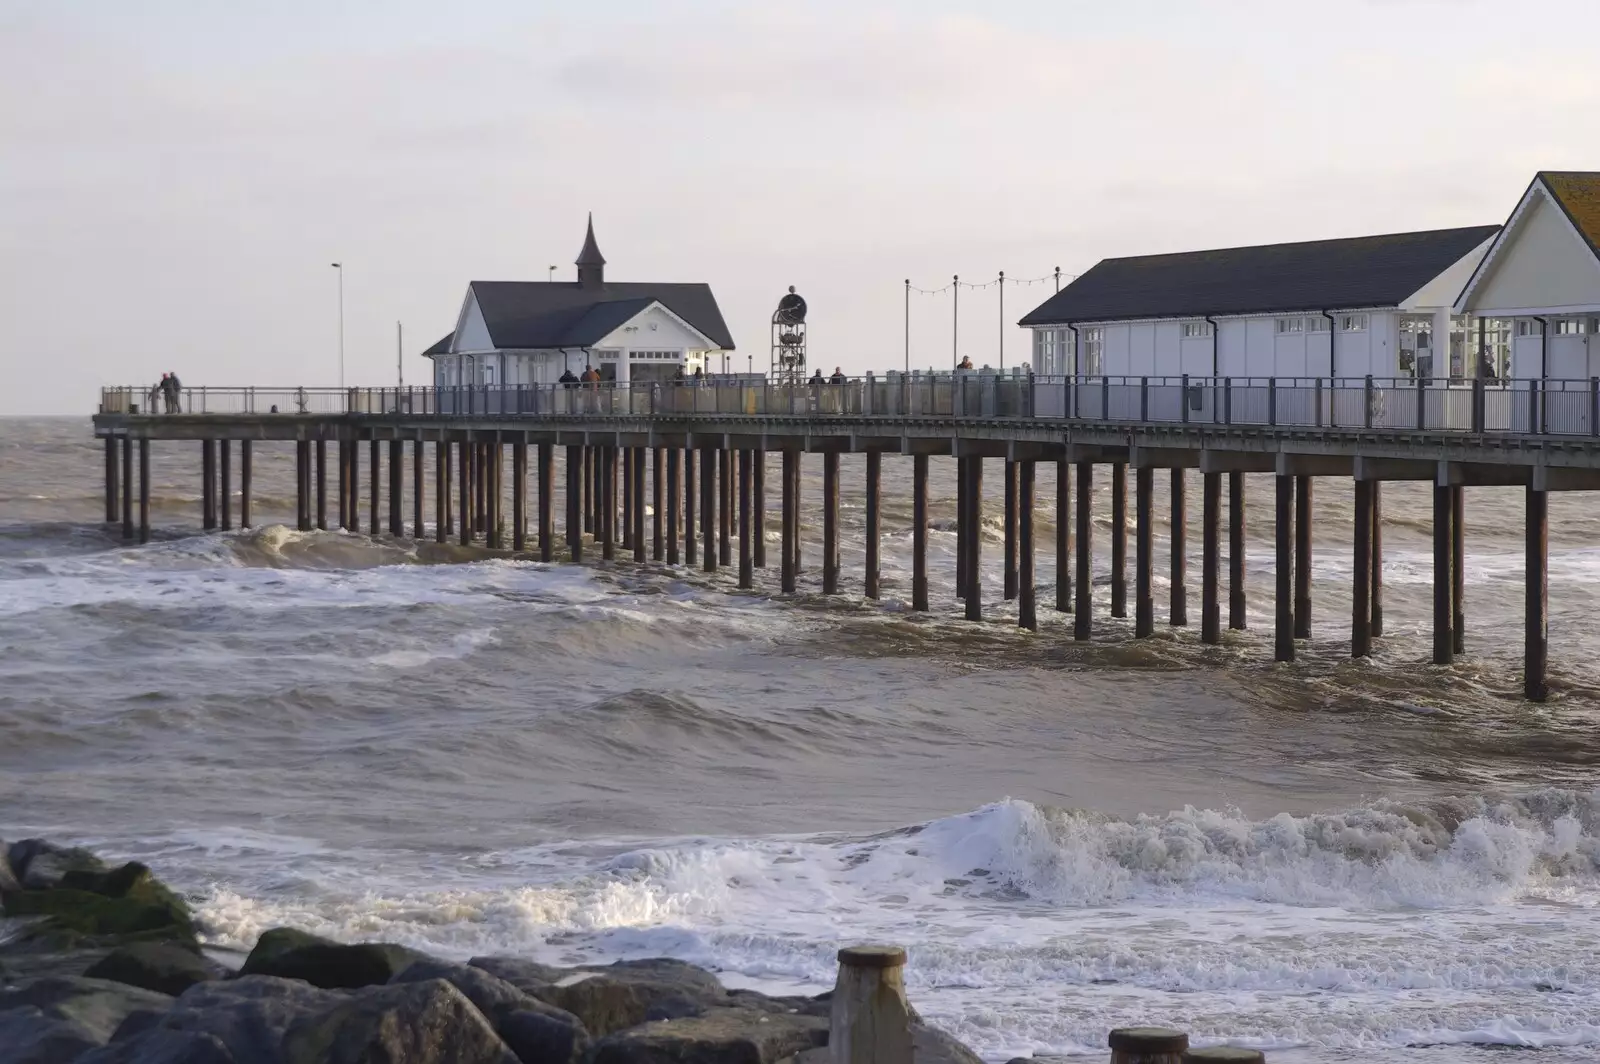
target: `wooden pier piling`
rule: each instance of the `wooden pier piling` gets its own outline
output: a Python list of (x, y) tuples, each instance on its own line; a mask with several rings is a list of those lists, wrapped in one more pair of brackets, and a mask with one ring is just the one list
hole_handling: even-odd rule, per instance
[(697, 564), (698, 542), (696, 531), (696, 511), (698, 496), (697, 492), (695, 451), (687, 448), (683, 452), (683, 516), (684, 534), (683, 538), (684, 564), (692, 568)]
[(1453, 652), (1458, 655), (1465, 653), (1465, 625), (1464, 602), (1465, 581), (1464, 568), (1464, 487), (1458, 484), (1451, 487), (1452, 567), (1452, 599), (1453, 609), (1452, 626)]
[(752, 452), (754, 461), (753, 480), (754, 533), (753, 554), (753, 564), (759, 570), (767, 567), (765, 532), (766, 528), (766, 504), (765, 481), (766, 450), (758, 448)]
[(665, 463), (665, 449), (657, 446), (650, 448), (651, 460), (651, 559), (657, 563), (665, 561), (665, 541), (664, 537), (665, 521), (664, 505), (665, 499), (664, 469)]
[(666, 562), (673, 567), (681, 563), (680, 542), (681, 472), (682, 449), (674, 446), (666, 449), (666, 471), (667, 481), (665, 491), (666, 512), (665, 516)]
[(823, 526), (824, 538), (823, 549), (822, 594), (827, 595), (837, 594), (839, 590), (840, 548), (839, 506), (840, 498), (839, 451), (832, 449), (823, 452)]
[(1546, 675), (1548, 648), (1547, 612), (1548, 608), (1548, 493), (1529, 485), (1525, 497), (1525, 652), (1524, 695), (1529, 701), (1544, 702), (1548, 695)]
[(1126, 477), (1127, 465), (1122, 462), (1111, 462), (1111, 514), (1110, 545), (1111, 567), (1110, 579), (1111, 597), (1110, 615), (1114, 618), (1126, 618), (1127, 488)]
[(1220, 588), (1220, 546), (1221, 472), (1203, 472), (1202, 477), (1202, 605), (1201, 638), (1203, 644), (1214, 645), (1221, 643)]
[(512, 444), (512, 550), (519, 552), (526, 550), (527, 530), (527, 507), (528, 447), (525, 439), (515, 439)]
[(1055, 521), (1056, 543), (1056, 585), (1055, 606), (1056, 612), (1069, 613), (1073, 610), (1072, 582), (1071, 495), (1071, 463), (1063, 457), (1056, 462), (1056, 510)]
[(621, 502), (622, 516), (620, 543), (625, 551), (633, 548), (634, 476), (636, 460), (636, 449), (632, 447), (621, 448), (621, 457), (623, 486)]
[(1295, 571), (1294, 636), (1298, 639), (1310, 639), (1312, 629), (1312, 531), (1313, 476), (1300, 475), (1295, 478), (1296, 495), (1295, 500)]
[(718, 542), (719, 562), (724, 567), (730, 567), (733, 563), (731, 538), (734, 518), (733, 509), (733, 486), (732, 451), (725, 443), (715, 451), (718, 462)]
[(450, 468), (450, 443), (442, 437), (435, 443), (435, 542), (445, 543), (450, 530), (449, 514), (450, 496), (449, 480), (448, 476)]
[(554, 445), (548, 441), (541, 441), (537, 445), (538, 541), (539, 561), (547, 563), (554, 560), (554, 509), (553, 505), (555, 470)]
[(1008, 457), (1003, 463), (1003, 597), (1007, 602), (1017, 597), (1018, 573), (1017, 560), (1018, 546), (1017, 540), (1018, 506), (1018, 476), (1017, 463)]
[(798, 525), (799, 452), (785, 447), (781, 454), (781, 590), (785, 593), (794, 593), (797, 587), (796, 544)]
[(566, 477), (566, 489), (565, 496), (566, 508), (565, 529), (570, 559), (574, 562), (582, 562), (582, 543), (584, 531), (583, 490), (585, 462), (584, 447), (570, 444), (566, 449), (565, 467)]
[(1087, 642), (1092, 637), (1092, 498), (1093, 462), (1083, 461), (1078, 463), (1076, 475), (1077, 499), (1076, 587), (1074, 605), (1074, 639)]
[(369, 480), (369, 493), (370, 505), (368, 526), (371, 535), (376, 536), (380, 534), (382, 528), (381, 517), (381, 454), (380, 441), (374, 437), (369, 444), (370, 459)]
[(425, 446), (420, 433), (417, 438), (411, 442), (411, 539), (420, 542), (427, 537), (427, 531), (422, 528), (422, 513), (426, 509), (427, 463), (422, 455)]
[(105, 523), (109, 525), (117, 522), (119, 518), (119, 502), (120, 490), (117, 447), (117, 438), (113, 436), (105, 436), (103, 443), (104, 450), (105, 498)]
[(594, 460), (594, 448), (586, 445), (580, 448), (581, 476), (580, 484), (582, 524), (580, 529), (583, 533), (592, 535), (595, 531), (596, 491), (596, 464)]
[(965, 619), (975, 622), (982, 620), (982, 582), (981, 575), (983, 460), (982, 456), (974, 455), (968, 458), (968, 522), (965, 609)]
[(1382, 544), (1382, 481), (1373, 481), (1371, 494), (1372, 516), (1372, 575), (1370, 595), (1371, 634), (1374, 638), (1383, 637), (1382, 572), (1383, 563)]
[(1018, 626), (1031, 631), (1038, 631), (1035, 577), (1035, 521), (1034, 517), (1036, 465), (1034, 459), (1023, 459), (1018, 464), (1017, 476), (1018, 516), (1019, 525)]
[(202, 493), (203, 531), (215, 531), (217, 524), (215, 492), (216, 488), (216, 441), (208, 438), (202, 441)]
[[(319, 436), (314, 442), (315, 483), (316, 489), (316, 529), (323, 531), (328, 530), (327, 507), (326, 441)], [(229, 526), (229, 502), (231, 490), (229, 474), (229, 458), (226, 440), (222, 456), (222, 478), (223, 526), (226, 530)]]
[(312, 508), (310, 484), (310, 441), (299, 439), (296, 443), (296, 471), (297, 531), (306, 532), (312, 529)]
[(703, 541), (703, 572), (716, 573), (718, 565), (718, 555), (716, 535), (717, 517), (717, 473), (718, 457), (717, 450), (711, 447), (703, 447), (700, 451), (701, 469), (701, 517)]
[(1246, 504), (1244, 474), (1236, 470), (1229, 473), (1229, 628), (1233, 630), (1246, 630), (1248, 625), (1247, 606), (1245, 526)]
[[(218, 496), (220, 529), (224, 531), (232, 531), (231, 494), (231, 440), (221, 439), (218, 442), (220, 447), (219, 460), (219, 487)], [(319, 489), (318, 501), (321, 502), (321, 493)], [(321, 443), (319, 439), (318, 444), (320, 450)]]
[(1294, 592), (1294, 549), (1295, 485), (1293, 475), (1279, 473), (1275, 476), (1276, 492), (1275, 536), (1275, 581), (1276, 585), (1275, 608), (1274, 661), (1291, 662), (1295, 659), (1294, 631), (1295, 627)]
[(121, 494), (122, 516), (122, 539), (131, 542), (135, 536), (132, 507), (133, 483), (133, 439), (126, 435), (121, 438), (122, 446), (122, 487)]
[(865, 494), (865, 554), (864, 593), (867, 598), (878, 599), (880, 595), (881, 503), (881, 452), (873, 450), (866, 453)]
[(1356, 658), (1369, 657), (1371, 652), (1371, 608), (1373, 524), (1372, 501), (1374, 481), (1357, 479), (1354, 483), (1354, 493), (1351, 654)]
[(138, 542), (143, 545), (150, 541), (150, 440), (142, 437), (139, 441), (139, 509)]
[(389, 534), (398, 539), (404, 535), (403, 516), (403, 475), (404, 471), (403, 442), (397, 438), (389, 440), (388, 455), (388, 492)]
[(619, 450), (613, 443), (598, 448), (597, 463), (600, 473), (600, 485), (599, 511), (596, 520), (601, 548), (602, 561), (614, 561), (616, 556), (618, 515), (618, 468), (620, 461)]
[(637, 564), (646, 561), (648, 549), (645, 536), (645, 520), (646, 448), (634, 447), (629, 449), (632, 455), (629, 490), (631, 522), (630, 536), (633, 552), (633, 559)]
[(928, 492), (929, 458), (926, 454), (913, 454), (913, 553), (912, 608), (917, 611), (926, 612), (929, 608), (927, 558), (928, 533)]
[(461, 441), (458, 449), (457, 472), (459, 483), (457, 489), (457, 520), (459, 545), (466, 546), (472, 544), (474, 522), (472, 512), (472, 467), (471, 456), (474, 446), (469, 436)]
[(1135, 470), (1135, 636), (1140, 639), (1153, 635), (1152, 549), (1153, 468), (1141, 464)]
[(739, 578), (738, 582), (741, 589), (754, 589), (753, 545), (754, 515), (752, 510), (753, 500), (753, 452), (747, 449), (737, 451), (738, 463)]
[(1187, 601), (1187, 544), (1186, 470), (1180, 467), (1171, 469), (1170, 480), (1171, 485), (1169, 625), (1175, 627), (1188, 626)]
[(1449, 486), (1435, 484), (1433, 492), (1433, 664), (1452, 664), (1454, 652), (1452, 588), (1453, 578), (1452, 548), (1454, 539), (1452, 529), (1452, 490)]
[(240, 483), (241, 487), (240, 504), (240, 528), (245, 529), (252, 527), (253, 473), (253, 443), (250, 439), (240, 440)]

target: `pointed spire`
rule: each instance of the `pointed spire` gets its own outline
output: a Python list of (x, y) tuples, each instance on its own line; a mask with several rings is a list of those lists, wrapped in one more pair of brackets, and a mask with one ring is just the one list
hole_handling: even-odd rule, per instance
[(580, 283), (586, 286), (603, 284), (605, 260), (598, 248), (593, 227), (592, 211), (590, 212), (584, 245), (575, 263), (578, 267), (578, 278)]

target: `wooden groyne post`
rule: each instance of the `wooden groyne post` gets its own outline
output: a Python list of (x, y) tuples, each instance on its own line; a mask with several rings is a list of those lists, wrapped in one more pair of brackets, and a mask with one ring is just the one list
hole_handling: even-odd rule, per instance
[(910, 1006), (905, 992), (903, 972), (907, 954), (897, 946), (854, 946), (838, 951), (839, 970), (831, 1002), (829, 1047), (832, 1064), (912, 1064), (913, 1054)]

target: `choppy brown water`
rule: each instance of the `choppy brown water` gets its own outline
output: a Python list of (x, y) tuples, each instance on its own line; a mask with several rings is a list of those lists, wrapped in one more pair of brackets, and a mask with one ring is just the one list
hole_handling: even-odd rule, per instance
[[(1600, 893), (1592, 834), (1598, 638), (1588, 615), (1600, 574), (1600, 512), (1580, 494), (1551, 499), (1551, 704), (1521, 703), (1521, 492), (1509, 488), (1467, 491), (1467, 658), (1442, 669), (1429, 660), (1431, 497), (1424, 487), (1385, 487), (1385, 636), (1371, 662), (1348, 660), (1349, 485), (1321, 479), (1315, 499), (1314, 638), (1290, 667), (1271, 664), (1271, 496), (1267, 478), (1249, 483), (1251, 631), (1203, 648), (1194, 627), (1133, 641), (1130, 622), (1108, 618), (1109, 476), (1096, 477), (1096, 640), (1078, 645), (1053, 602), (1053, 467), (1040, 466), (1037, 534), (1042, 632), (1022, 633), (1000, 592), (1000, 477), (986, 478), (985, 624), (962, 622), (953, 592), (954, 463), (933, 460), (932, 617), (909, 612), (910, 461), (884, 459), (884, 600), (860, 598), (861, 459), (844, 458), (845, 596), (818, 594), (819, 521), (807, 521), (801, 594), (779, 597), (775, 569), (740, 594), (732, 577), (630, 563), (549, 567), (483, 550), (333, 533), (292, 533), (292, 450), (257, 444), (256, 531), (199, 535), (199, 445), (154, 446), (154, 544), (130, 548), (102, 524), (102, 453), (85, 420), (3, 420), (0, 436), (0, 833), (47, 830), (157, 860), (200, 894), (218, 940), (241, 939), (277, 919), (353, 936), (381, 933), (439, 950), (614, 955), (664, 951), (724, 967), (732, 978), (784, 985), (822, 981), (836, 940), (894, 936), (911, 944), (920, 1002), (989, 1055), (1084, 1049), (1113, 1024), (1144, 1018), (1285, 1048), (1278, 1059), (1405, 1059), (1408, 1043), (1600, 1044)], [(1199, 483), (1190, 479), (1190, 617), (1199, 623)], [(1157, 619), (1166, 618), (1166, 526), (1157, 541)], [(820, 516), (820, 459), (806, 466), (806, 513)]]

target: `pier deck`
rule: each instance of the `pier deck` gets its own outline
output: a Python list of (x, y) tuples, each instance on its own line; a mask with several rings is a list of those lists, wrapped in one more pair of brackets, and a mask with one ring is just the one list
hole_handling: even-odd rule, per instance
[[(970, 620), (982, 619), (978, 531), (985, 459), (1003, 461), (1006, 598), (1019, 598), (1018, 624), (1037, 628), (1032, 497), (1036, 462), (1058, 462), (1056, 610), (1074, 613), (1075, 638), (1090, 639), (1091, 487), (1097, 464), (1111, 467), (1112, 614), (1126, 615), (1126, 468), (1135, 468), (1135, 610), (1139, 637), (1153, 632), (1151, 532), (1153, 469), (1174, 469), (1173, 528), (1181, 527), (1183, 470), (1197, 469), (1202, 479), (1202, 639), (1220, 642), (1222, 477), (1229, 477), (1229, 627), (1244, 628), (1244, 473), (1275, 474), (1276, 584), (1275, 658), (1289, 662), (1310, 630), (1310, 501), (1316, 476), (1350, 477), (1356, 484), (1352, 654), (1364, 657), (1382, 631), (1382, 482), (1427, 481), (1434, 485), (1434, 662), (1444, 664), (1464, 650), (1462, 516), (1467, 486), (1521, 486), (1526, 492), (1525, 696), (1546, 698), (1547, 497), (1549, 491), (1600, 490), (1600, 380), (1484, 382), (1052, 378), (976, 374), (895, 376), (787, 385), (758, 379), (605, 387), (188, 390), (173, 413), (149, 414), (141, 388), (106, 388), (93, 424), (106, 445), (106, 516), (130, 539), (148, 540), (149, 447), (152, 441), (200, 441), (203, 527), (230, 527), (232, 443), (239, 442), (240, 525), (250, 524), (251, 444), (259, 439), (296, 442), (299, 527), (327, 528), (326, 451), (335, 448), (337, 527), (360, 528), (361, 442), (369, 444), (369, 528), (385, 528), (379, 499), (387, 491), (387, 532), (404, 536), (405, 444), (411, 443), (412, 535), (424, 537), (425, 445), (434, 446), (435, 537), (527, 549), (530, 454), (537, 518), (531, 539), (543, 561), (559, 556), (553, 507), (554, 447), (566, 448), (567, 508), (562, 557), (581, 562), (585, 548), (696, 565), (696, 451), (702, 567), (733, 566), (731, 543), (739, 539), (739, 585), (748, 588), (766, 563), (764, 539), (748, 535), (752, 513), (765, 514), (765, 453), (782, 452), (782, 588), (792, 592), (799, 565), (799, 468), (803, 453), (824, 455), (824, 593), (839, 588), (838, 453), (868, 453), (868, 538), (877, 538), (882, 454), (913, 456), (916, 512), (926, 514), (927, 455), (958, 458), (957, 584)], [(1185, 542), (1173, 537), (1171, 624), (1187, 625)], [(925, 535), (914, 536), (913, 609), (927, 609)], [(504, 451), (513, 449), (511, 544), (502, 544)], [(866, 588), (877, 596), (877, 542), (868, 542)], [(1071, 501), (1074, 470), (1079, 509), (1073, 543)], [(650, 536), (645, 533), (646, 498), (656, 501)]]

